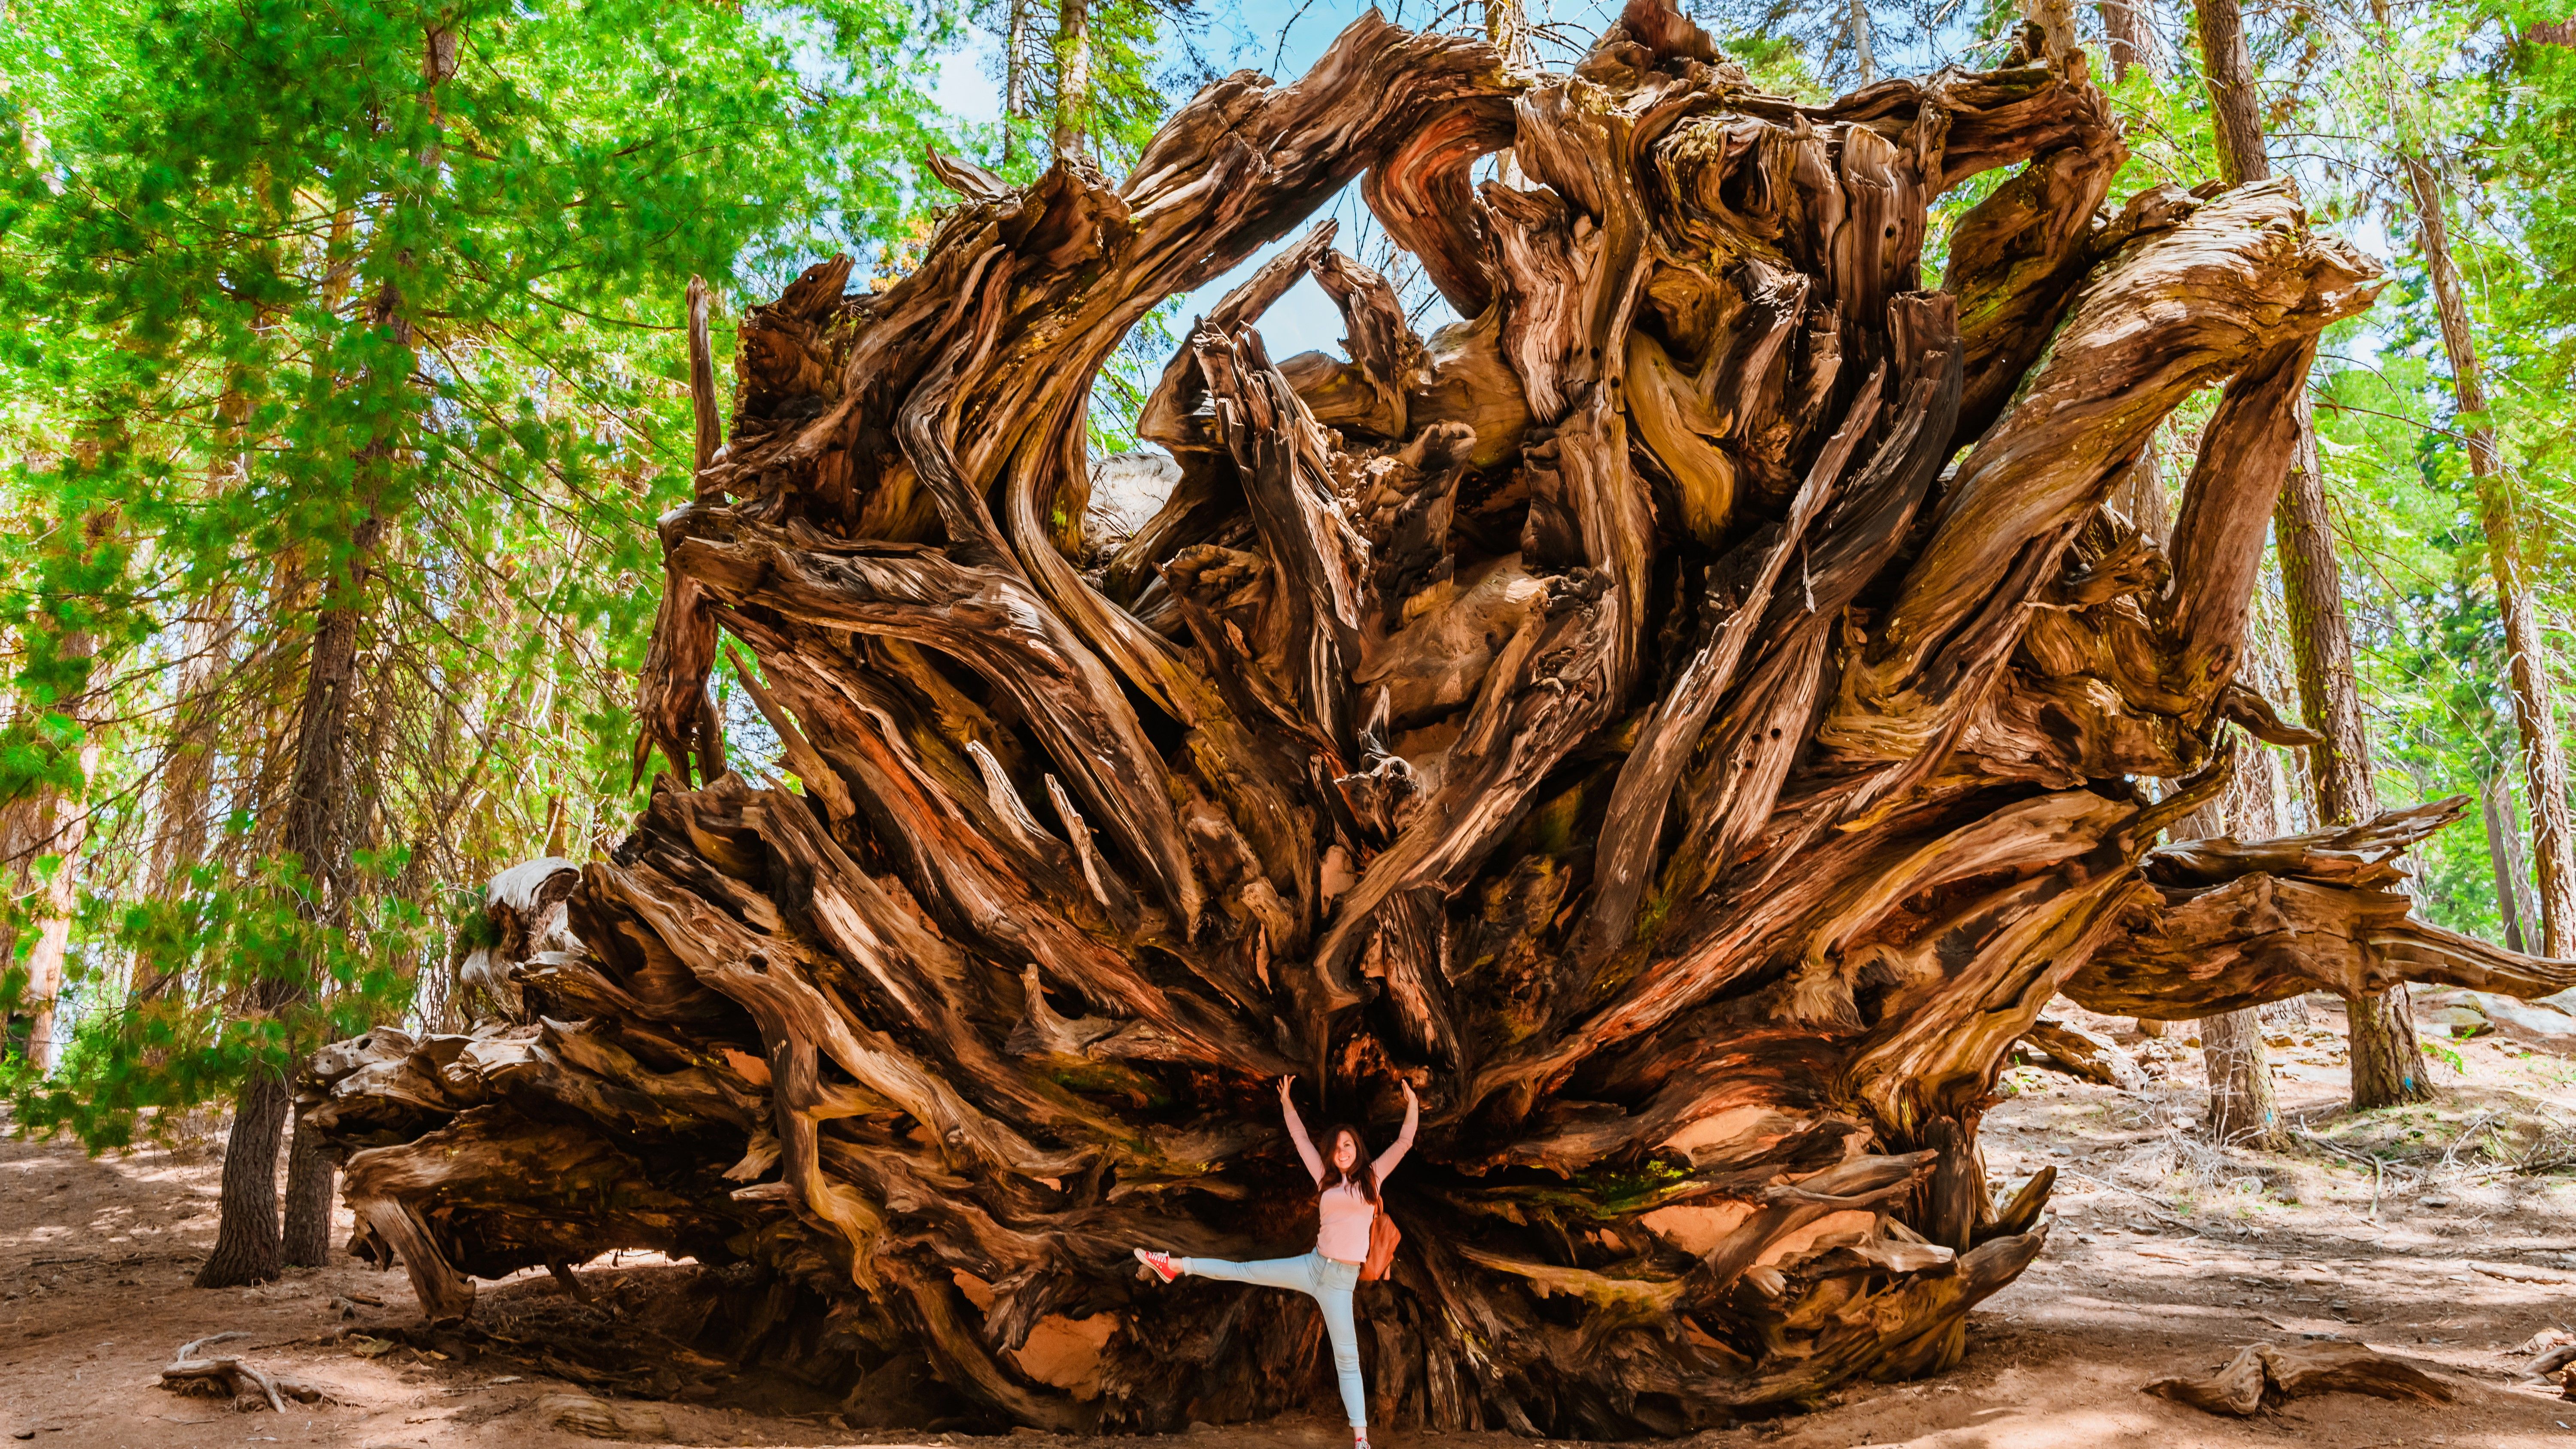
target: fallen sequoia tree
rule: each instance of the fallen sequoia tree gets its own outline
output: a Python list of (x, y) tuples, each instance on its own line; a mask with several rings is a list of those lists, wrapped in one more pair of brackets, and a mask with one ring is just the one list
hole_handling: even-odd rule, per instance
[[(1482, 41), (1358, 20), (1295, 85), (1237, 74), (1180, 109), (1122, 183), (1063, 162), (1026, 190), (935, 158), (957, 193), (910, 275), (854, 296), (846, 259), (819, 265), (744, 322), (728, 440), (702, 363), (696, 501), (662, 522), (668, 579), (640, 711), (667, 769), (632, 835), (604, 861), (533, 861), (495, 883), (489, 940), (467, 972), (509, 1009), (465, 1037), (375, 1032), (316, 1058), (305, 1117), (343, 1148), (362, 1253), (403, 1263), (433, 1318), (469, 1313), (471, 1280), (631, 1247), (767, 1270), (808, 1298), (850, 1369), (916, 1352), (992, 1421), (1155, 1430), (1270, 1413), (1317, 1395), (1327, 1368), (1313, 1310), (1287, 1295), (1139, 1283), (1130, 1247), (1258, 1257), (1309, 1243), (1312, 1194), (1276, 1123), (1278, 1075), (1387, 1133), (1404, 1075), (1427, 1103), (1420, 1147), (1388, 1197), (1406, 1247), (1361, 1305), (1379, 1422), (1611, 1437), (1672, 1431), (1958, 1361), (1968, 1312), (2041, 1251), (2046, 1176), (1998, 1203), (1976, 1145), (1999, 1063), (2054, 994), (2152, 1017), (2417, 978), (2537, 995), (2576, 976), (2409, 919), (2389, 861), (2440, 809), (2329, 838), (2155, 849), (2162, 832), (2225, 784), (2231, 728), (2296, 739), (2233, 674), (2318, 332), (2374, 295), (2374, 268), (2309, 227), (2290, 182), (2103, 204), (2125, 149), (2077, 55), (2050, 66), (2033, 32), (1997, 71), (1882, 82), (1826, 107), (1768, 97), (1666, 5), (1638, 0), (1571, 73), (1514, 71)], [(1235, 267), (1352, 183), (1466, 322), (1417, 338), (1388, 282), (1310, 230), (1192, 327), (1141, 417), (1180, 468), (1169, 502), (1129, 538), (1087, 524), (1086, 403), (1097, 368), (1148, 309)], [(2196, 389), (2224, 385), (2167, 543), (2106, 503), (2160, 421)], [(793, 786), (731, 774), (707, 680), (725, 636), (783, 747)], [(1350, 356), (1268, 357), (1257, 319), (1306, 275), (1344, 310)], [(1920, 274), (1930, 203), (1998, 167), (2013, 172), (1954, 227), (1937, 291)]]

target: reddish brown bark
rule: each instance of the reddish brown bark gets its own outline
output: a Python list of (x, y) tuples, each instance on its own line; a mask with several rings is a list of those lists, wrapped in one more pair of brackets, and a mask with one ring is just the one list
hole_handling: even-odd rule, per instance
[[(521, 868), (490, 894), (501, 945), (473, 967), (517, 1023), (420, 1043), (383, 1030), (317, 1058), (307, 1100), (342, 1143), (367, 1250), (403, 1260), (433, 1315), (470, 1312), (473, 1279), (628, 1245), (757, 1268), (838, 1303), (878, 1356), (916, 1350), (993, 1421), (1162, 1430), (1301, 1402), (1323, 1372), (1300, 1308), (1136, 1279), (1132, 1246), (1241, 1257), (1301, 1248), (1303, 1180), (1273, 1126), (1272, 1078), (1299, 1073), (1342, 1115), (1390, 1122), (1400, 1075), (1423, 1091), (1422, 1140), (1385, 1195), (1406, 1245), (1362, 1308), (1383, 1421), (1591, 1437), (1676, 1433), (1864, 1375), (1901, 1378), (1957, 1361), (1968, 1311), (2040, 1251), (2045, 1179), (1996, 1206), (1975, 1139), (2000, 1063), (2061, 984), (2158, 1018), (2255, 1005), (2305, 970), (2354, 986), (2414, 968), (2536, 987), (2536, 967), (2422, 934), (2313, 843), (2150, 847), (2223, 785), (2222, 724), (2293, 738), (2233, 673), (2266, 521), (2295, 452), (2290, 403), (2318, 332), (2371, 297), (2371, 268), (2309, 228), (2286, 182), (2199, 202), (2167, 188), (2093, 221), (2120, 143), (2093, 88), (2020, 52), (1999, 72), (1883, 84), (1829, 107), (1764, 97), (1673, 9), (1639, 0), (1571, 75), (1510, 68), (1485, 42), (1360, 20), (1294, 85), (1235, 76), (1183, 107), (1119, 184), (1069, 162), (1022, 191), (944, 157), (933, 169), (959, 192), (912, 274), (863, 297), (827, 262), (744, 318), (732, 434), (662, 538), (673, 581), (639, 715), (675, 771), (609, 859)], [(1381, 280), (1310, 231), (1197, 322), (1139, 419), (1180, 470), (1163, 512), (1122, 542), (1083, 534), (1085, 403), (1094, 371), (1139, 316), (1240, 262), (1363, 175), (1363, 194), (1470, 321), (1414, 339)], [(2165, 413), (2224, 384), (2168, 548), (2104, 505)], [(758, 789), (704, 760), (699, 704), (721, 631), (797, 785)], [(1270, 358), (1260, 313), (1306, 274), (1345, 310), (1349, 357)], [(2192, 908), (2224, 891), (2301, 901), (2335, 948), (2317, 966)], [(1939, 291), (1919, 275), (1926, 207), (1950, 186), (2002, 165), (2024, 168), (1971, 216)], [(1050, 1379), (1028, 1344), (1109, 1317), (1094, 1381)], [(2185, 941), (2231, 953), (2216, 978), (2168, 969)], [(1478, 159), (1508, 146), (1517, 171), (1473, 186)]]

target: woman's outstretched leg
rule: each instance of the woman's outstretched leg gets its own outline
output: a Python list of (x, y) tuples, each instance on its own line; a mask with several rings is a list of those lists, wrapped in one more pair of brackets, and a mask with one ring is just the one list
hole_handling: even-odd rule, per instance
[(1171, 1260), (1182, 1273), (1214, 1279), (1314, 1293), (1315, 1274), (1310, 1262), (1312, 1254), (1297, 1257), (1247, 1262), (1208, 1258), (1181, 1258)]

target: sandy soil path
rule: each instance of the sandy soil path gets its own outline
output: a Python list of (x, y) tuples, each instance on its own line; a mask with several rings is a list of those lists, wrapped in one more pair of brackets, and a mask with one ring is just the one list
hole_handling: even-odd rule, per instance
[[(2016, 1067), (1985, 1132), (1991, 1176), (2013, 1186), (2049, 1162), (2060, 1168), (2051, 1248), (2025, 1277), (1974, 1316), (1967, 1362), (1936, 1381), (1856, 1388), (1811, 1411), (1697, 1436), (1693, 1448), (2057, 1449), (2061, 1446), (2527, 1446), (2576, 1443), (2576, 1402), (2516, 1379), (2534, 1334), (2576, 1323), (2576, 1038), (2500, 1028), (2444, 1047), (2459, 1059), (2432, 1105), (2356, 1117), (2341, 1111), (2340, 1021), (2322, 1008), (2311, 1025), (2275, 1029), (2285, 1111), (2307, 1136), (2289, 1155), (2218, 1153), (2185, 1130), (2199, 1108), (2198, 1052), (2180, 1039), (2119, 1038), (2145, 1069), (2146, 1085), (2126, 1093)], [(554, 1396), (601, 1391), (521, 1359), (473, 1351), (449, 1356), (364, 1332), (418, 1317), (404, 1278), (344, 1262), (250, 1290), (208, 1291), (188, 1284), (214, 1230), (215, 1144), (90, 1160), (65, 1144), (0, 1141), (0, 1432), (43, 1449), (269, 1444), (357, 1449), (490, 1449), (594, 1443), (553, 1426)], [(2209, 1371), (2248, 1342), (2360, 1341), (2444, 1376), (2460, 1398), (2438, 1409), (2340, 1395), (2300, 1401), (2255, 1421), (2223, 1421), (2139, 1392), (2152, 1377)], [(1049, 1436), (848, 1430), (826, 1402), (798, 1407), (770, 1392), (761, 1412), (714, 1403), (642, 1403), (604, 1394), (654, 1441), (688, 1445), (1055, 1445)], [(182, 1341), (231, 1330), (249, 1335), (224, 1347), (323, 1388), (332, 1402), (258, 1414), (156, 1388), (158, 1370)], [(1326, 1449), (1349, 1442), (1338, 1424), (1318, 1414), (1174, 1436), (1187, 1444)], [(628, 1259), (584, 1268), (594, 1318), (688, 1270)], [(1448, 1449), (1522, 1444), (1503, 1435), (1436, 1435), (1396, 1428), (1377, 1431), (1380, 1444)], [(542, 1274), (488, 1291), (484, 1302), (541, 1309), (558, 1291)], [(2418, 998), (2428, 1037), (2441, 1038), (2447, 998)]]

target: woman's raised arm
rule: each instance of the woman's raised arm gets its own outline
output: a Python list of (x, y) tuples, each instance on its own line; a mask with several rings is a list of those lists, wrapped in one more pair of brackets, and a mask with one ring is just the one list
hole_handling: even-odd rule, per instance
[(1324, 1164), (1313, 1145), (1290, 1096), (1290, 1088), (1294, 1076), (1283, 1076), (1279, 1081), (1280, 1100), (1287, 1130), (1301, 1158), (1315, 1181), (1320, 1184), (1324, 1174)]
[(1407, 1102), (1407, 1110), (1403, 1125), (1395, 1141), (1372, 1163), (1372, 1174), (1381, 1184), (1406, 1155), (1414, 1141), (1418, 1124), (1419, 1110), (1418, 1096), (1409, 1082), (1402, 1082)]

